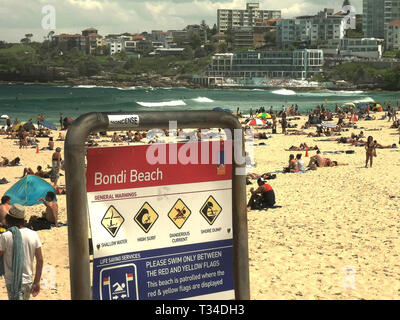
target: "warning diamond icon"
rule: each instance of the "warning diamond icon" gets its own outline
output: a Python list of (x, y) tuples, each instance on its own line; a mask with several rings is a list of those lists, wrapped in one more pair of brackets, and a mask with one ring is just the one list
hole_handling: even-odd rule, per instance
[(116, 236), (120, 228), (124, 221), (124, 220), (123, 216), (119, 213), (115, 207), (111, 205), (106, 212), (102, 220), (101, 219), (101, 223), (106, 230), (114, 237)]

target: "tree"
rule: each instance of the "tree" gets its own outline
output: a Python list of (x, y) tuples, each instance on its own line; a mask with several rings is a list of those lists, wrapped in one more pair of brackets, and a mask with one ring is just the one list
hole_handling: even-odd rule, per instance
[(192, 48), (190, 47), (192, 46), (185, 46), (184, 51), (183, 49), (183, 53), (182, 55), (185, 60), (192, 60), (194, 56), (194, 53)]

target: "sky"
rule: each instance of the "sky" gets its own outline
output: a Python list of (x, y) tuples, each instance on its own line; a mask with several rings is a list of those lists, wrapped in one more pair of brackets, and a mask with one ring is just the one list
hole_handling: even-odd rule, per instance
[[(247, 0), (23, 0), (0, 0), (0, 39), (9, 42), (18, 42), (28, 33), (33, 34), (32, 40), (41, 42), (48, 33), (53, 30), (56, 34), (67, 33), (79, 33), (87, 27), (93, 27), (99, 30), (99, 34), (103, 36), (112, 33), (139, 33), (144, 31), (182, 29), (190, 24), (199, 24), (203, 19), (211, 27), (216, 23), (217, 15), (217, 9), (245, 9)], [(332, 8), (339, 11), (344, 0), (254, 0), (248, 2), (259, 2), (260, 8), (265, 10), (272, 9), (282, 10), (282, 18), (291, 18), (299, 15), (314, 14), (326, 8)], [(357, 13), (362, 13), (362, 0), (350, 0), (351, 4), (355, 7)], [(55, 15), (51, 15), (51, 11), (45, 10), (49, 5), (53, 7)]]

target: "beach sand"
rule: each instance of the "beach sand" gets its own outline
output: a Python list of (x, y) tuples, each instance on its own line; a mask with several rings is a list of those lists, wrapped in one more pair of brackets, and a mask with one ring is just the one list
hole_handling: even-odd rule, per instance
[[(400, 247), (400, 220), (399, 213), (400, 185), (397, 180), (400, 172), (400, 149), (378, 149), (373, 168), (365, 168), (365, 148), (334, 142), (317, 141), (323, 139), (304, 136), (282, 135), (278, 126), (278, 133), (267, 140), (254, 140), (255, 145), (264, 142), (266, 146), (254, 146), (254, 153), (257, 166), (252, 171), (258, 173), (280, 171), (287, 165), (289, 154), (300, 153), (284, 151), (291, 146), (305, 142), (309, 145), (318, 145), (321, 151), (355, 150), (355, 154), (323, 154), (331, 159), (350, 164), (346, 166), (319, 169), (305, 173), (277, 173), (277, 179), (267, 181), (275, 190), (277, 204), (283, 207), (264, 211), (249, 211), (248, 216), (250, 283), (250, 299), (398, 299), (400, 295), (400, 265), (399, 261)], [(43, 244), (44, 270), (41, 293), (34, 300), (70, 299), (67, 226), (37, 232)], [(31, 167), (34, 171), (39, 164), (45, 169), (51, 162), (52, 151), (41, 151), (37, 154), (35, 148), (22, 149), (12, 140), (0, 136), (0, 155), (12, 159), (19, 155), (24, 166), (16, 167), (0, 167), (0, 177), (16, 182), (22, 175), (23, 167)], [(371, 135), (383, 146), (399, 142), (398, 130), (389, 129), (391, 123), (386, 120), (359, 121), (357, 126), (369, 129), (383, 129), (379, 131), (364, 131), (365, 136)], [(65, 194), (58, 197), (59, 209), (59, 221), (67, 223)], [(27, 208), (27, 221), (31, 215), (40, 215), (45, 206), (39, 205)], [(0, 299), (7, 299), (4, 279), (0, 279)], [(0, 185), (0, 195), (4, 194), (13, 184)], [(352, 129), (341, 134), (348, 137), (352, 132), (359, 133), (361, 129)], [(47, 146), (48, 138), (40, 138), (40, 147)], [(289, 121), (300, 126), (306, 121), (304, 116), (301, 120)], [(256, 180), (252, 180), (253, 184), (247, 186), (249, 199), (251, 187), (256, 187)], [(56, 140), (55, 145), (61, 147), (64, 153), (64, 143)], [(59, 184), (65, 185), (65, 176), (61, 176)], [(309, 159), (301, 152), (307, 165)], [(315, 151), (309, 151), (309, 156), (315, 155)], [(312, 127), (308, 132), (316, 132)], [(116, 145), (110, 142), (105, 145)], [(58, 134), (53, 132), (55, 139)], [(375, 114), (379, 119), (381, 114)]]

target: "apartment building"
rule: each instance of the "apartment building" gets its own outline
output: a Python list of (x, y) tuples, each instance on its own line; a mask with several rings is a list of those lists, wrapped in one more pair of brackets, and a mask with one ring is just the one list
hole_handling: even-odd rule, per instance
[(102, 36), (98, 34), (98, 30), (93, 28), (89, 28), (82, 31), (81, 34), (66, 34), (54, 35), (52, 38), (52, 42), (57, 45), (64, 43), (66, 44), (68, 49), (76, 48), (88, 54), (94, 54), (99, 46), (103, 45)]
[(384, 39), (389, 23), (395, 20), (400, 19), (400, 0), (363, 0), (363, 30), (364, 36), (369, 38), (371, 37)]
[(277, 45), (281, 47), (287, 47), (291, 45), (295, 42), (302, 42), (308, 44), (316, 44), (333, 39), (342, 39), (345, 35), (345, 24), (346, 22), (343, 15), (335, 14), (334, 13), (333, 9), (326, 9), (313, 16), (301, 16), (291, 19), (283, 19), (277, 21)]
[(259, 3), (246, 3), (246, 9), (217, 9), (217, 28), (219, 33), (224, 33), (226, 30), (241, 27), (253, 27), (256, 19), (276, 19), (281, 18), (281, 10), (261, 10), (259, 7)]
[(392, 21), (388, 25), (386, 31), (385, 37), (386, 49), (389, 50), (400, 50), (400, 19)]
[(304, 50), (284, 51), (251, 51), (236, 53), (214, 54), (212, 61), (206, 74), (207, 77), (240, 78), (279, 78), (306, 79), (310, 78), (321, 73), (324, 62), (324, 58), (323, 51), (318, 49), (302, 49)]

